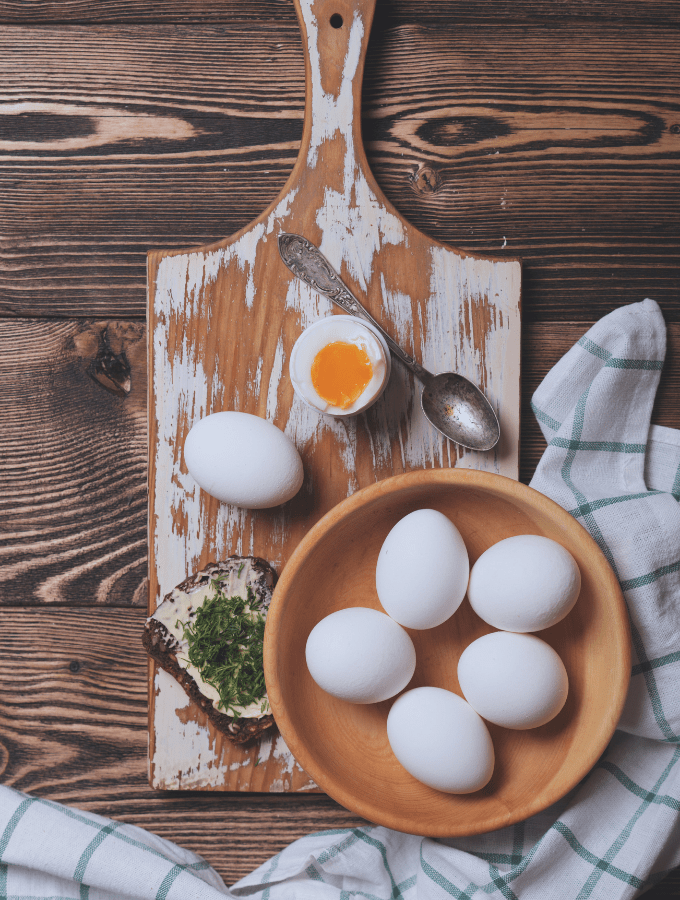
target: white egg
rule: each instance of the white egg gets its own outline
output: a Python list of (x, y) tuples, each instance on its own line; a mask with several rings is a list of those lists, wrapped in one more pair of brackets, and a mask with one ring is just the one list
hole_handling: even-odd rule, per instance
[[(355, 415), (370, 406), (382, 393), (389, 378), (391, 364), (389, 350), (384, 339), (372, 324), (348, 315), (333, 315), (319, 320), (306, 328), (298, 338), (291, 353), (289, 372), (295, 392), (308, 405), (321, 412), (336, 416)], [(367, 365), (362, 366), (362, 380), (357, 382), (352, 379), (352, 365), (357, 363), (359, 356)], [(323, 384), (332, 389), (323, 396), (316, 389)], [(315, 362), (320, 368), (312, 372)]]
[(254, 415), (233, 411), (225, 411), (209, 415), (197, 422), (187, 436), (184, 446), (184, 459), (190, 474), (207, 493), (223, 502), (250, 509), (274, 507), (292, 498), (302, 485), (304, 474), (300, 455), (291, 440), (278, 428), (267, 420)]
[(399, 762), (414, 778), (439, 791), (464, 794), (476, 791), (485, 786), (492, 776), (495, 760), (492, 740), (485, 723), (466, 701), (452, 692), (437, 687), (419, 687), (404, 693), (392, 705), (387, 721), (387, 732), (390, 745)]
[(458, 530), (446, 516), (434, 509), (422, 509), (413, 512), (403, 518), (391, 529), (380, 550), (376, 570), (376, 588), (381, 604), (388, 614), (403, 626), (415, 629), (428, 629), (443, 623), (458, 609), (465, 595), (469, 573), (469, 558), (464, 542)]
[(569, 552), (557, 542), (545, 537), (534, 535), (518, 535), (501, 541), (493, 545), (482, 554), (472, 568), (468, 589), (468, 597), (473, 610), (486, 622), (496, 628), (514, 632), (532, 632), (547, 628), (563, 619), (572, 609), (580, 593), (581, 577), (577, 563)]
[(540, 726), (555, 717), (563, 707), (568, 693), (568, 676), (562, 660), (552, 647), (534, 635), (498, 631), (484, 636), (471, 643), (462, 653), (458, 667), (458, 678), (463, 695), (480, 716), (493, 723), (511, 729), (523, 730)]
[(381, 702), (400, 692), (412, 678), (416, 663), (415, 649), (410, 637), (399, 625), (383, 613), (371, 608), (353, 607), (337, 611), (324, 618), (312, 630), (306, 643), (306, 659), (308, 668), (315, 682), (324, 690), (335, 697), (354, 703), (364, 704)]

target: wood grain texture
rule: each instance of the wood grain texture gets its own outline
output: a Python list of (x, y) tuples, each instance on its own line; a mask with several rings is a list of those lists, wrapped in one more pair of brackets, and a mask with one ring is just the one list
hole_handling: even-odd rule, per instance
[[(680, 321), (679, 287), (680, 212), (674, 201), (680, 151), (680, 32), (662, 17), (663, 4), (634, 7), (651, 11), (643, 23), (626, 20), (635, 5), (599, 5), (593, 18), (586, 3), (569, 3), (560, 19), (555, 4), (528, 4), (512, 16), (482, 15), (478, 4), (459, 20), (464, 3), (405, 3), (382, 4), (369, 50), (364, 92), (363, 127), (370, 165), (384, 193), (407, 218), (425, 232), (471, 252), (522, 257), (525, 261), (524, 310), (535, 319), (588, 319), (649, 294), (660, 302), (669, 320)], [(6, 26), (0, 29), (0, 188), (4, 197), (0, 217), (0, 315), (143, 315), (145, 251), (151, 247), (185, 247), (218, 239), (250, 222), (275, 197), (292, 169), (301, 137), (304, 96), (304, 63), (292, 3), (262, 0), (253, 6), (253, 19), (227, 4), (223, 18), (144, 25), (127, 24)], [(428, 166), (433, 189), (420, 190), (417, 172)], [(98, 5), (74, 3), (64, 9), (89, 8), (94, 16)], [(110, 3), (109, 14), (126, 14), (121, 3)]]
[[(668, 320), (678, 322), (678, 211), (670, 206), (678, 157), (678, 106), (666, 98), (678, 95), (678, 4), (672, 0), (497, 0), (422, 0), (379, 0), (365, 86), (364, 130), (371, 164), (381, 187), (402, 213), (435, 237), (524, 257), (524, 310), (522, 481), (528, 481), (544, 446), (527, 401), (546, 371), (599, 314), (649, 294), (662, 302)], [(303, 59), (292, 3), (287, 0), (225, 0), (217, 5), (203, 0), (0, 0), (0, 141), (0, 256), (0, 316), (142, 317), (148, 247), (181, 247), (215, 239), (252, 220), (276, 194), (292, 169), (302, 131)], [(124, 605), (142, 586), (142, 562), (121, 594), (99, 588), (124, 568), (111, 560), (89, 581), (75, 575), (92, 525), (112, 538), (119, 530), (133, 543), (144, 536), (144, 423), (121, 416), (124, 404), (110, 404), (107, 424), (98, 419), (97, 392), (79, 395), (86, 413), (73, 418), (69, 351), (62, 339), (78, 322), (21, 322), (18, 331), (2, 331), (2, 386), (11, 433), (2, 436), (3, 502), (23, 513), (28, 541), (12, 533), (10, 559), (3, 558), (0, 601), (7, 605), (28, 602), (90, 603), (93, 594)], [(145, 717), (135, 706), (138, 758), (126, 770), (117, 763), (130, 750), (114, 734), (128, 699), (107, 676), (109, 656), (100, 664), (107, 689), (79, 688), (80, 709), (69, 707), (73, 683), (59, 680), (59, 695), (28, 709), (13, 736), (12, 778), (30, 790), (142, 825), (206, 854), (229, 883), (302, 833), (349, 822), (327, 797), (153, 796), (144, 783)], [(507, 118), (518, 134), (501, 133), (488, 158), (474, 156), (481, 130), (455, 134), (447, 122), (443, 151), (439, 109), (454, 106), (460, 91), (465, 112), (501, 97), (504, 107), (482, 131), (482, 144)], [(51, 453), (25, 460), (24, 435), (39, 448), (42, 422), (59, 418), (53, 408), (36, 418), (12, 368), (52, 390), (72, 427), (53, 432)], [(59, 528), (63, 507), (72, 511), (74, 498), (55, 495), (68, 478), (93, 490), (134, 471), (121, 503), (94, 507), (94, 515)], [(24, 610), (26, 628), (13, 618), (19, 611), (5, 608), (1, 614), (25, 647), (66, 615), (71, 633), (97, 647), (97, 629), (83, 627), (84, 610)], [(15, 707), (27, 684), (53, 683), (41, 668), (52, 657), (16, 650), (3, 661), (3, 708)], [(670, 328), (671, 345), (655, 411), (655, 421), (678, 428), (680, 334)], [(435, 59), (429, 43), (445, 39), (463, 65), (453, 62), (457, 83), (434, 82), (446, 105), (422, 97)], [(574, 113), (585, 108), (592, 143), (570, 145), (567, 127), (552, 128), (550, 116)], [(646, 894), (651, 900), (669, 900), (680, 895), (680, 869)], [(67, 739), (76, 720), (81, 734), (45, 779), (40, 769)], [(31, 498), (17, 472), (53, 487), (50, 504)], [(116, 451), (88, 469), (84, 458), (103, 433)], [(70, 590), (40, 590), (55, 568), (67, 578)], [(268, 87), (275, 76), (288, 84), (282, 109)], [(533, 153), (527, 138), (537, 118), (544, 149)], [(143, 613), (99, 608), (95, 621)], [(516, 59), (516, 69), (505, 68), (496, 41)], [(408, 129), (402, 140), (393, 106), (403, 109)], [(37, 747), (46, 721), (52, 737), (44, 754)], [(588, 60), (578, 53), (584, 35), (591, 42)], [(89, 740), (90, 713), (103, 727)], [(54, 142), (76, 138), (81, 145), (55, 149)], [(131, 360), (132, 383), (146, 367)], [(414, 145), (412, 126), (429, 120)], [(81, 463), (71, 448), (74, 442), (85, 448)], [(122, 630), (120, 642), (131, 647), (132, 633)], [(535, 110), (545, 93), (552, 108)], [(34, 141), (39, 147), (18, 149), (18, 141)], [(461, 186), (454, 181), (459, 162), (464, 171)], [(48, 547), (32, 533), (51, 535)], [(547, 56), (543, 36), (555, 39)], [(593, 120), (593, 101), (604, 103)], [(41, 566), (48, 548), (52, 567)], [(12, 104), (27, 102), (19, 116)], [(140, 691), (141, 667), (133, 680)]]
[[(218, 4), (203, 0), (100, 0), (96, 3), (85, 0), (3, 0), (0, 4), (0, 23), (83, 22), (92, 23), (143, 22), (147, 23), (201, 21), (215, 22), (241, 20), (260, 23), (271, 20), (273, 13), (282, 17), (290, 15), (291, 4), (286, 0), (248, 0), (247, 5), (237, 0), (226, 0)], [(680, 17), (676, 3), (671, 0), (550, 0), (503, 0), (490, 4), (482, 0), (463, 2), (459, 0), (427, 0), (415, 6), (407, 0), (378, 0), (376, 13), (379, 19), (385, 14), (398, 23), (419, 20), (431, 23), (458, 21), (577, 19), (593, 20), (614, 18), (632, 23), (654, 22), (664, 25), (677, 23)]]
[[(2, 783), (39, 796), (143, 827), (205, 857), (230, 886), (294, 840), (321, 829), (353, 827), (364, 823), (326, 796), (184, 793), (151, 791), (147, 781), (147, 747), (146, 660), (140, 639), (146, 611), (139, 609), (6, 609), (2, 609), (3, 640), (0, 644), (0, 777)], [(645, 895), (650, 900), (674, 900), (680, 890), (680, 868)]]
[[(181, 252), (152, 252), (149, 256), (149, 613), (153, 613), (161, 599), (191, 572), (231, 555), (258, 555), (268, 560), (279, 573), (304, 534), (336, 504), (362, 487), (406, 470), (456, 465), (518, 478), (520, 347), (520, 264), (515, 260), (468, 256), (434, 241), (408, 224), (382, 195), (369, 170), (362, 142), (360, 117), (362, 77), (375, 0), (300, 0), (297, 5), (303, 37), (307, 87), (304, 128), (300, 153), (289, 182), (265, 212), (239, 232), (209, 246)], [(282, 233), (302, 234), (317, 246), (368, 310), (413, 358), (432, 372), (458, 372), (482, 388), (501, 421), (501, 441), (488, 453), (471, 452), (442, 438), (425, 418), (419, 400), (420, 387), (403, 367), (395, 365), (386, 391), (365, 414), (345, 420), (322, 415), (294, 394), (288, 371), (293, 345), (306, 327), (335, 312), (332, 301), (293, 276), (280, 259), (277, 237)], [(223, 790), (314, 790), (314, 783), (299, 768), (283, 742), (264, 737), (253, 750), (223, 740), (196, 706), (182, 703), (173, 681), (154, 669), (150, 681), (150, 783), (159, 788)], [(269, 419), (288, 435), (301, 455), (305, 476), (302, 489), (286, 504), (254, 511), (220, 503), (201, 490), (188, 470), (182, 451), (189, 430), (204, 416), (227, 408)], [(265, 453), (258, 465), (271, 464)]]
[[(144, 324), (138, 321), (21, 319), (0, 321), (0, 391), (3, 397), (3, 429), (0, 435), (0, 535), (0, 604), (14, 606), (33, 604), (133, 606), (146, 607), (146, 345)], [(587, 330), (589, 323), (528, 323), (523, 331), (520, 481), (528, 483), (546, 445), (529, 405), (531, 396), (546, 373)], [(667, 357), (652, 421), (680, 429), (680, 325), (669, 325)], [(130, 394), (124, 399), (93, 380), (91, 371), (102, 352), (103, 334), (130, 366)], [(65, 494), (63, 484), (77, 485), (76, 489)]]
[(206, 857), (229, 885), (297, 838), (324, 828), (350, 827), (363, 822), (324, 795), (308, 796), (175, 794), (150, 790), (147, 779), (147, 730), (146, 655), (140, 643), (145, 610), (59, 609), (6, 609), (2, 611), (3, 639), (0, 649), (0, 776), (3, 783), (24, 791), (144, 827)]
[(28, 605), (39, 603), (146, 606), (146, 367), (145, 328), (142, 322), (101, 321), (7, 320), (0, 320), (0, 382), (3, 399), (3, 425), (0, 441), (0, 535), (0, 603)]

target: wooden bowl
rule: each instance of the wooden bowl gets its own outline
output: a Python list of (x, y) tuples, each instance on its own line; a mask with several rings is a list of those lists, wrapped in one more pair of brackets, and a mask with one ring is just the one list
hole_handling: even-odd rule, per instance
[[(556, 503), (530, 488), (505, 477), (469, 470), (445, 469), (418, 471), (386, 479), (356, 493), (335, 507), (311, 529), (292, 555), (276, 587), (267, 620), (264, 648), (264, 667), (269, 698), (277, 724), (296, 760), (321, 788), (348, 809), (379, 825), (424, 836), (452, 837), (481, 833), (523, 820), (563, 797), (592, 768), (610, 740), (622, 709), (630, 676), (630, 637), (627, 613), (618, 582), (606, 559), (586, 530)], [(554, 539), (573, 553), (582, 573), (582, 590), (575, 607), (562, 622), (537, 634), (559, 652), (569, 674), (569, 697), (558, 717), (540, 728), (515, 732), (489, 723), (496, 755), (495, 773), (486, 788), (469, 795), (442, 794), (417, 781), (397, 762), (386, 737), (386, 718), (393, 700), (371, 705), (357, 705), (332, 698), (314, 683), (305, 664), (305, 645), (311, 629), (328, 614), (351, 605), (381, 609), (375, 587), (375, 567), (381, 545), (391, 528), (405, 515), (419, 508), (435, 508), (452, 519), (465, 540), (472, 563), (495, 542), (517, 534), (538, 534)], [(417, 668), (409, 688), (431, 684), (460, 693), (456, 672), (459, 655), (471, 641), (494, 630), (475, 615), (466, 599), (449, 621), (429, 631), (409, 631), (417, 651)]]

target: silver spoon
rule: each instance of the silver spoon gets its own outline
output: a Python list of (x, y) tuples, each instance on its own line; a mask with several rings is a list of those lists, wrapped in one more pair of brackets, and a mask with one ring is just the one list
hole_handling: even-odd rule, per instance
[(483, 451), (492, 449), (499, 441), (500, 429), (497, 417), (490, 403), (480, 389), (465, 377), (455, 373), (444, 373), (434, 376), (404, 352), (374, 319), (344, 284), (337, 273), (316, 246), (300, 235), (282, 232), (278, 238), (279, 251), (286, 266), (301, 280), (336, 303), (347, 313), (370, 321), (384, 337), (391, 351), (423, 384), (421, 402), (424, 413), (433, 426), (447, 438), (466, 448)]

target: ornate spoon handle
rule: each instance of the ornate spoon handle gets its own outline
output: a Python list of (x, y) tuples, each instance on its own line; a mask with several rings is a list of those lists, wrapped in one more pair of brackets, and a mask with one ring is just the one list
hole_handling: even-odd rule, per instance
[(291, 233), (280, 233), (278, 240), (280, 254), (287, 267), (299, 278), (308, 285), (333, 301), (349, 314), (368, 320), (381, 332), (393, 354), (399, 359), (424, 383), (430, 381), (433, 376), (402, 350), (369, 313), (344, 284), (338, 274), (317, 247), (302, 236)]

